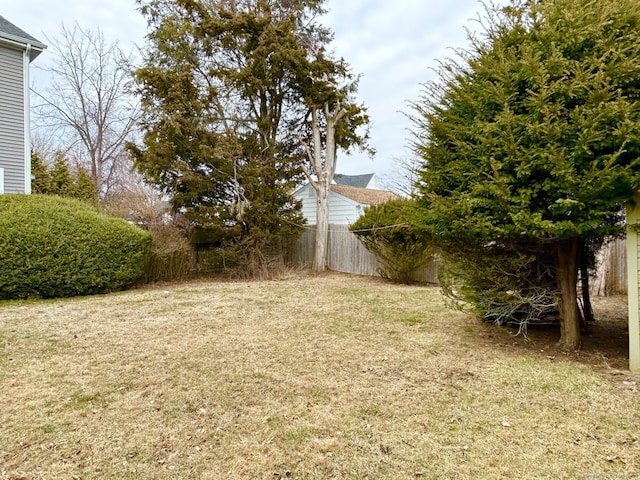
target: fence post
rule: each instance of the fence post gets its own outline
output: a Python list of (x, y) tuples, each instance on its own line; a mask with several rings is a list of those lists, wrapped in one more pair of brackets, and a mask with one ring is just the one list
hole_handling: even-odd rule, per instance
[(640, 322), (638, 272), (639, 262), (638, 237), (640, 234), (638, 228), (640, 221), (640, 205), (637, 204), (640, 200), (640, 194), (636, 193), (633, 205), (627, 204), (627, 233), (626, 237), (627, 255), (627, 267), (628, 283), (627, 287), (628, 295), (628, 306), (629, 314), (628, 318), (629, 342), (629, 368), (633, 371), (640, 371)]

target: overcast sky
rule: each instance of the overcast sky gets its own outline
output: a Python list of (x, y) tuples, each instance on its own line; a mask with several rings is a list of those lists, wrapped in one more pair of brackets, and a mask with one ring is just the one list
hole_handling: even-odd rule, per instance
[[(482, 4), (475, 0), (327, 0), (329, 12), (322, 21), (334, 31), (335, 40), (332, 46), (336, 55), (345, 59), (356, 73), (361, 74), (359, 98), (367, 107), (372, 120), (371, 146), (378, 152), (373, 160), (362, 154), (349, 157), (339, 153), (337, 172), (347, 174), (376, 173), (382, 177), (388, 177), (397, 168), (393, 160), (407, 155), (411, 125), (403, 113), (409, 112), (408, 103), (419, 98), (422, 84), (435, 77), (431, 69), (437, 65), (437, 60), (452, 55), (451, 48), (467, 47), (465, 27), (477, 29), (477, 22), (473, 21), (483, 9)], [(58, 36), (63, 23), (70, 27), (76, 22), (85, 29), (101, 29), (109, 40), (118, 40), (125, 49), (136, 44), (142, 45), (146, 29), (145, 21), (137, 11), (134, 0), (1, 0), (0, 15), (43, 42)], [(32, 63), (32, 67), (45, 65), (48, 59), (46, 51)], [(37, 87), (47, 80), (35, 70), (32, 76)]]

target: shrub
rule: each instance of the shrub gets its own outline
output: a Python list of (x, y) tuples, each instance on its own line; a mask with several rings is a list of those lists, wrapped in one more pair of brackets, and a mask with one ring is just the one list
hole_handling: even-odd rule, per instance
[(365, 214), (356, 221), (350, 228), (360, 239), (368, 250), (374, 254), (382, 266), (378, 271), (379, 275), (396, 283), (402, 283), (406, 284), (414, 282), (414, 276), (417, 269), (427, 263), (433, 255), (433, 251), (419, 235), (414, 228), (413, 216), (415, 209), (415, 202), (407, 199), (390, 200), (383, 204), (369, 207), (365, 210)]
[(223, 272), (232, 278), (265, 280), (279, 278), (290, 271), (285, 262), (286, 252), (290, 249), (302, 230), (297, 226), (282, 227), (278, 233), (263, 232), (257, 228), (246, 230), (244, 226), (238, 225), (223, 228), (213, 225), (205, 227), (196, 227), (191, 236), (191, 241), (198, 258), (197, 270), (201, 273), (218, 273)]
[(145, 266), (144, 282), (172, 281), (185, 280), (195, 272), (195, 261), (193, 249), (188, 237), (188, 232), (175, 223), (152, 225), (148, 227), (152, 237), (152, 242)]
[(151, 239), (149, 234), (121, 219), (108, 216), (81, 201), (45, 195), (0, 195), (0, 256), (3, 268), (0, 272), (0, 299), (49, 298), (95, 294), (124, 289), (141, 277), (147, 249)]
[(31, 157), (31, 167), (33, 178), (31, 185), (33, 194), (57, 195), (62, 197), (75, 198), (96, 206), (99, 200), (96, 188), (90, 175), (85, 169), (80, 167), (74, 171), (70, 169), (68, 160), (64, 156), (57, 154), (54, 162), (51, 166), (46, 166), (38, 154), (33, 153)]

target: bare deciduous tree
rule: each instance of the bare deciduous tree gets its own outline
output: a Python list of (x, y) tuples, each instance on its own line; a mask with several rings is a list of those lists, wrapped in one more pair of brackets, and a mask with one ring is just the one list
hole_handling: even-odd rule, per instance
[(135, 223), (150, 226), (161, 224), (166, 220), (170, 207), (168, 203), (164, 201), (159, 191), (153, 186), (144, 182), (141, 174), (136, 171), (130, 171), (128, 175), (122, 177), (119, 181), (117, 187), (117, 195), (112, 195), (104, 200), (104, 205), (111, 214), (124, 218)]
[(417, 183), (419, 180), (420, 159), (410, 153), (399, 157), (393, 157), (392, 160), (394, 167), (391, 172), (382, 178), (382, 182), (384, 187), (405, 197), (412, 197), (417, 191)]
[(101, 198), (108, 197), (114, 184), (113, 180), (118, 170), (122, 171), (122, 162), (130, 162), (128, 155), (123, 155), (125, 142), (134, 134), (139, 112), (138, 101), (129, 91), (133, 53), (125, 54), (116, 42), (108, 43), (101, 31), (85, 30), (76, 24), (71, 30), (63, 25), (60, 37), (48, 40), (54, 60), (49, 66), (43, 68), (50, 76), (49, 85), (41, 92), (35, 92), (39, 102), (34, 109), (38, 129), (47, 132), (47, 136), (55, 139), (55, 148), (87, 169)]

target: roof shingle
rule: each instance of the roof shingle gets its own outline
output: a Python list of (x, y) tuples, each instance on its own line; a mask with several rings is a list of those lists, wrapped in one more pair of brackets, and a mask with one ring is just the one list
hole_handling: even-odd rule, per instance
[(336, 174), (334, 177), (335, 184), (357, 187), (366, 188), (371, 180), (375, 176), (372, 172), (371, 174), (353, 175)]
[(378, 205), (387, 202), (387, 201), (400, 198), (400, 196), (393, 192), (385, 190), (377, 190), (351, 186), (346, 185), (332, 184), (330, 187), (332, 191), (357, 202), (364, 205)]
[(41, 50), (47, 47), (44, 44), (15, 25), (10, 22), (4, 17), (0, 16), (0, 39), (4, 39), (20, 43), (25, 45), (29, 44), (34, 47)]

